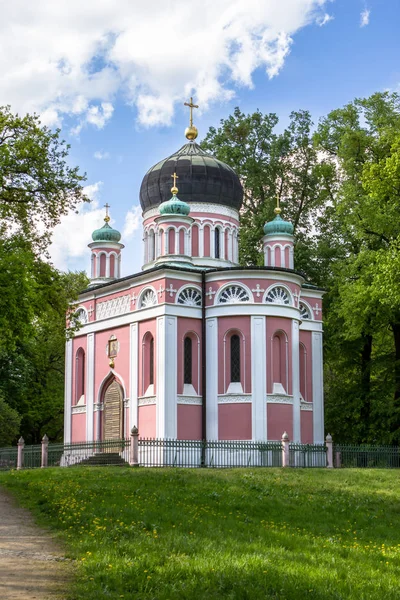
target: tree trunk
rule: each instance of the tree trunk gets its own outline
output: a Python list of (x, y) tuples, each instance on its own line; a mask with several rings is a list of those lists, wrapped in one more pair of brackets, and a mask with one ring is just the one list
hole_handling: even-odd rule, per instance
[(363, 335), (364, 344), (361, 353), (361, 397), (362, 401), (360, 413), (361, 427), (361, 442), (367, 442), (370, 428), (370, 421), (371, 401), (370, 394), (371, 372), (372, 335)]

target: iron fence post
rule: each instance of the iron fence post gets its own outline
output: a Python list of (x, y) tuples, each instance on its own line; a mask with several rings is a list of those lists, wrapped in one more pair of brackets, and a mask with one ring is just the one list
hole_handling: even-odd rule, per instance
[(333, 459), (333, 442), (332, 437), (329, 433), (326, 437), (327, 457), (327, 468), (334, 468)]
[(48, 451), (49, 439), (47, 435), (45, 434), (42, 439), (41, 444), (42, 444), (41, 453), (41, 468), (44, 468), (48, 466)]
[(284, 432), (281, 439), (282, 443), (282, 467), (288, 467), (290, 466), (289, 445), (289, 437), (287, 433), (288, 432)]
[(23, 459), (24, 441), (23, 437), (21, 436), (17, 444), (18, 448), (17, 461), (17, 470), (19, 470), (23, 468)]
[(138, 435), (139, 437), (138, 428), (134, 426), (131, 431), (130, 444), (130, 460), (129, 462), (130, 466), (134, 467), (138, 467), (139, 465), (138, 448)]

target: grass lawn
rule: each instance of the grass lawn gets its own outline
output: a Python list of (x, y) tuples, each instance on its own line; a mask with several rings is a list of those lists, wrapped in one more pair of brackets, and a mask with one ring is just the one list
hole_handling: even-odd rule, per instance
[(0, 484), (12, 491), (23, 505), (33, 510), (39, 522), (57, 531), (65, 544), (67, 555), (77, 560), (76, 583), (67, 596), (69, 600), (137, 599), (141, 600), (208, 599), (347, 599), (358, 600), (371, 599), (400, 600), (400, 480), (398, 472), (386, 470), (317, 470), (249, 469), (220, 470), (97, 468), (77, 468), (0, 473)]

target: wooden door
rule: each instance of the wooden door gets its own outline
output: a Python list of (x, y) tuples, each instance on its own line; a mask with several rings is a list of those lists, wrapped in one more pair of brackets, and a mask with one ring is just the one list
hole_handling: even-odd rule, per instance
[(123, 436), (123, 395), (121, 387), (115, 380), (106, 390), (104, 398), (103, 427), (103, 440), (120, 440)]

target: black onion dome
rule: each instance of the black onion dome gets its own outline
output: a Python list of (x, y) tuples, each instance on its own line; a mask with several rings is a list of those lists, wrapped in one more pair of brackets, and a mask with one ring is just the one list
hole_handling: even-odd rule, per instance
[(232, 168), (206, 152), (197, 144), (192, 142), (186, 144), (178, 151), (149, 169), (142, 182), (140, 192), (140, 201), (143, 211), (169, 200), (173, 183), (172, 174), (176, 172), (179, 199), (184, 202), (213, 203), (228, 206), (236, 209), (240, 209), (243, 197), (243, 190), (238, 177)]

